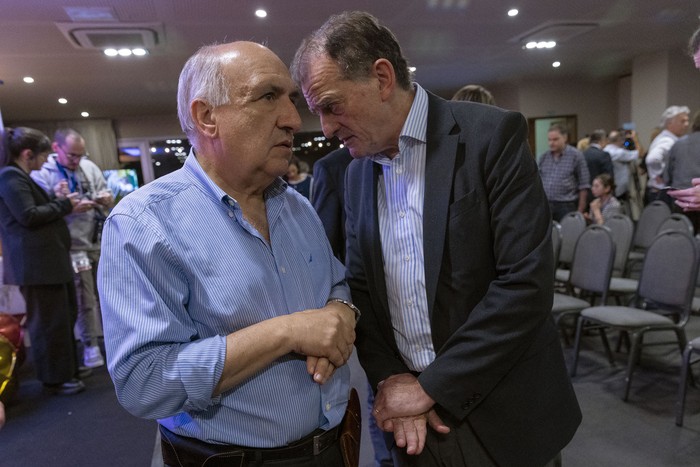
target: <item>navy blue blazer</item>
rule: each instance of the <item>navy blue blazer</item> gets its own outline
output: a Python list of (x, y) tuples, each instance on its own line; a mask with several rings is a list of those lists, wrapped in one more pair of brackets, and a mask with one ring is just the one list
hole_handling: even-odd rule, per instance
[(595, 146), (589, 146), (583, 153), (587, 163), (590, 177), (590, 183), (592, 183), (594, 178), (603, 173), (607, 173), (612, 177), (614, 176), (613, 165), (610, 154)]
[[(439, 414), (457, 421), (467, 421), (498, 464), (513, 466), (545, 465), (569, 442), (581, 421), (581, 414), (564, 362), (561, 346), (551, 315), (553, 289), (550, 214), (534, 158), (527, 145), (527, 125), (521, 114), (475, 103), (446, 101), (429, 93), (423, 230), (426, 288), (436, 359), (418, 377), (423, 388), (436, 402)], [(379, 167), (366, 157), (350, 163), (346, 179), (346, 219), (348, 280), (355, 304), (362, 310), (356, 341), (359, 357), (373, 387), (390, 375), (409, 372), (396, 346), (389, 312), (376, 207)]]
[(18, 285), (61, 284), (74, 280), (69, 252), (71, 243), (69, 231), (63, 217), (73, 210), (69, 199), (61, 199), (51, 200), (45, 191), (32, 180), (30, 176), (17, 166), (11, 165), (0, 169), (0, 235), (2, 240), (4, 283)]
[(320, 218), (334, 254), (340, 261), (344, 263), (345, 253), (345, 226), (344, 197), (344, 182), (346, 169), (352, 160), (352, 156), (347, 148), (342, 148), (333, 151), (315, 162), (313, 168), (313, 181), (314, 185), (312, 203)]

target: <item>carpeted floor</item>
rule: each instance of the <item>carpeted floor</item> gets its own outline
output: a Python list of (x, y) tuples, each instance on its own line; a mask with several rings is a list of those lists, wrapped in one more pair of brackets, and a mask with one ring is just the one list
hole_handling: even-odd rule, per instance
[[(700, 466), (700, 370), (694, 369), (699, 388), (689, 388), (684, 428), (677, 427), (674, 423), (680, 356), (676, 346), (655, 347), (643, 353), (641, 365), (635, 374), (629, 403), (622, 402), (626, 353), (616, 354), (616, 366), (611, 369), (604, 355), (598, 335), (585, 337), (578, 374), (573, 381), (584, 415), (583, 423), (571, 443), (562, 452), (564, 467), (617, 466), (655, 467)], [(21, 383), (15, 398), (7, 408), (8, 423), (0, 432), (0, 466), (24, 467), (49, 466), (83, 467), (104, 466), (126, 467), (151, 465), (156, 431), (156, 422), (138, 419), (118, 406), (110, 379), (104, 367), (98, 369), (85, 381), (89, 389), (79, 395), (64, 397), (46, 395), (33, 375), (33, 369), (29, 360), (20, 370)], [(372, 467), (373, 451), (364, 427), (360, 467)], [(700, 317), (693, 316), (687, 328), (689, 338), (700, 336)], [(362, 388), (362, 370), (357, 370), (353, 379), (355, 387)], [(571, 348), (564, 348), (567, 361), (571, 361)]]

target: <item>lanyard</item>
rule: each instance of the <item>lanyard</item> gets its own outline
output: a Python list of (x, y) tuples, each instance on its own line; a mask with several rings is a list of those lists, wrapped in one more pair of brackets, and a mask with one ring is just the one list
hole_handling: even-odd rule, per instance
[(78, 191), (79, 185), (75, 171), (71, 171), (69, 176), (68, 172), (65, 167), (61, 165), (57, 160), (56, 163), (58, 169), (66, 180), (68, 181), (71, 194)]

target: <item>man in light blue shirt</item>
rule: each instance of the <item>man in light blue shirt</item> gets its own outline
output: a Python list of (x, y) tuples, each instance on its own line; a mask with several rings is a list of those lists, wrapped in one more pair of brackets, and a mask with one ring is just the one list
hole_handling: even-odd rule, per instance
[(292, 153), (292, 137), (302, 124), (295, 106), (297, 91), (285, 65), (267, 48), (247, 41), (204, 47), (189, 59), (181, 74), (178, 92), (178, 111), (182, 126), (194, 147), (182, 168), (153, 182), (121, 200), (105, 223), (99, 279), (109, 369), (121, 404), (136, 416), (158, 419), (161, 426), (164, 460), (167, 465), (200, 465), (212, 455), (247, 464), (251, 461), (311, 466), (340, 465), (337, 429), (347, 406), (349, 373), (345, 364), (352, 351), (357, 310), (351, 305), (342, 265), (334, 258), (321, 223), (308, 201), (281, 181)]

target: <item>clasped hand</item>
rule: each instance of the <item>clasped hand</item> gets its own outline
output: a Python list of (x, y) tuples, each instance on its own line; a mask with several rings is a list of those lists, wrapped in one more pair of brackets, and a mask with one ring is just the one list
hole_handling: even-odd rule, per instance
[(384, 431), (393, 432), (397, 447), (406, 447), (407, 454), (416, 455), (421, 453), (425, 445), (428, 426), (440, 433), (444, 434), (449, 433), (450, 429), (441, 419), (433, 408), (435, 401), (424, 391), (417, 378), (411, 374), (406, 373), (390, 376), (379, 384), (374, 404), (373, 413), (379, 427)]
[(322, 384), (328, 380), (337, 368), (345, 364), (352, 354), (355, 337), (355, 316), (353, 311), (343, 304), (335, 302), (330, 302), (323, 308), (303, 311), (295, 314), (295, 323), (292, 330), (296, 345), (294, 351), (307, 357), (307, 370), (317, 383)]

